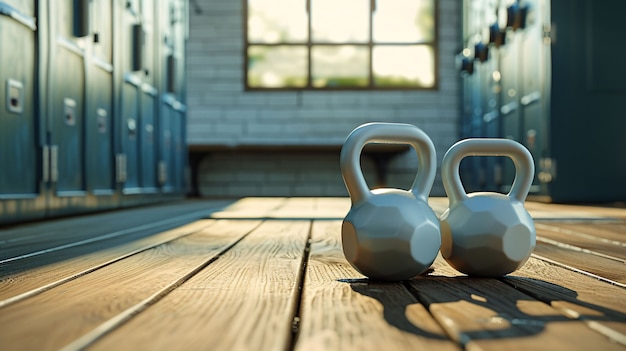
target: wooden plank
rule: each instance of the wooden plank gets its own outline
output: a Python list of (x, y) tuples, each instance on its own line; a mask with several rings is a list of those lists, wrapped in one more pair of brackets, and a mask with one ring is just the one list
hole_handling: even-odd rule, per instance
[(562, 311), (546, 304), (496, 279), (485, 279), (462, 276), (444, 263), (439, 256), (435, 263), (435, 269), (431, 276), (409, 281), (412, 290), (441, 324), (451, 338), (460, 343), (468, 350), (519, 350), (540, 349), (587, 350), (591, 349), (616, 350), (624, 348), (605, 336), (589, 328), (584, 321), (576, 320), (564, 315)]
[(615, 286), (598, 280), (554, 265), (532, 257), (520, 269), (504, 279), (504, 281), (520, 289), (526, 293), (543, 301), (558, 309), (565, 315), (571, 318), (582, 320), (595, 330), (626, 346), (626, 289)]
[[(565, 230), (557, 225), (536, 223), (535, 225), (538, 237), (548, 239), (546, 242), (553, 241), (560, 243), (574, 246), (581, 249), (601, 255), (605, 255), (624, 262), (626, 259), (626, 244), (618, 241), (610, 240), (603, 238), (591, 227), (584, 232), (581, 230)], [(626, 239), (626, 233), (623, 238)]]
[(350, 199), (346, 197), (319, 197), (315, 199), (315, 205), (314, 214), (312, 218), (319, 219), (338, 219), (343, 220), (347, 214), (350, 209), (351, 205)]
[(566, 223), (561, 222), (559, 223), (541, 223), (550, 226), (552, 231), (558, 230), (566, 234), (577, 235), (590, 235), (600, 240), (604, 240), (623, 247), (626, 247), (626, 222), (614, 223)]
[(296, 197), (292, 198), (247, 198), (243, 199), (221, 211), (213, 214), (211, 218), (244, 218), (277, 219), (293, 220), (304, 219), (342, 219), (350, 208), (350, 202), (349, 198), (328, 198), (306, 197)]
[[(569, 219), (578, 221), (583, 220), (605, 220), (609, 219), (626, 220), (626, 208), (591, 206), (569, 205), (536, 202), (530, 201), (525, 201), (525, 207), (534, 219), (539, 220), (552, 220), (556, 219), (565, 220)], [(429, 197), (429, 204), (437, 214), (441, 214), (447, 209), (449, 202), (447, 197)]]
[(281, 205), (281, 206), (274, 209), (268, 214), (267, 218), (278, 219), (296, 220), (301, 219), (309, 219), (314, 215), (315, 199), (310, 197), (297, 197), (293, 198), (287, 198)]
[(588, 253), (574, 250), (565, 246), (558, 246), (538, 241), (533, 254), (559, 262), (565, 265), (573, 267), (622, 284), (626, 284), (626, 264), (622, 261), (618, 261)]
[[(619, 343), (626, 345), (626, 289), (618, 287), (544, 261), (531, 257), (521, 268), (501, 280), (557, 309), (565, 316), (569, 318), (582, 320), (592, 329)], [(452, 276), (460, 274), (446, 264), (440, 257), (435, 263), (435, 272), (439, 275)]]
[(260, 219), (267, 218), (270, 213), (275, 210), (282, 207), (288, 199), (286, 198), (280, 197), (258, 198), (250, 197), (241, 199), (220, 211), (215, 212), (211, 216), (211, 218), (222, 219), (229, 219), (227, 218), (235, 219), (239, 218), (244, 219), (246, 218), (251, 219)]
[[(307, 218), (316, 219), (324, 219), (329, 220), (336, 219), (343, 220), (347, 214), (351, 207), (350, 197), (317, 197), (313, 199), (315, 203), (310, 216)], [(448, 199), (444, 197), (431, 197), (429, 200), (429, 204), (437, 214), (441, 214), (448, 207)]]
[(23, 255), (31, 255), (35, 252), (46, 251), (63, 246), (74, 245), (82, 241), (95, 242), (100, 236), (105, 240), (112, 237), (125, 235), (135, 230), (154, 229), (167, 230), (203, 217), (229, 204), (233, 200), (217, 200), (213, 201), (189, 201), (135, 208), (39, 222), (32, 224), (25, 224), (0, 229), (0, 265), (14, 258)]
[(441, 215), (448, 207), (449, 205), (449, 201), (447, 197), (430, 197), (428, 200), (429, 205), (437, 215)]
[(352, 268), (344, 258), (340, 242), (340, 221), (316, 221), (313, 228), (311, 250), (306, 272), (301, 305), (300, 328), (294, 350), (430, 350), (459, 350), (458, 346), (450, 342), (441, 328), (427, 311), (406, 289), (401, 283), (378, 283), (370, 282)]
[(145, 311), (94, 343), (90, 349), (103, 350), (135, 349), (139, 346), (145, 350), (200, 349), (223, 350), (286, 350), (290, 344), (292, 323), (298, 297), (303, 258), (310, 228), (309, 221), (267, 221), (209, 266)]
[(603, 206), (591, 206), (573, 205), (546, 203), (527, 201), (525, 206), (534, 218), (555, 219), (609, 219), (613, 218), (626, 220), (626, 209), (624, 208)]
[(57, 349), (92, 331), (103, 323), (127, 311), (137, 311), (163, 296), (206, 265), (257, 225), (257, 221), (223, 221), (207, 229), (137, 254), (35, 296), (4, 307), (0, 311), (0, 323), (3, 327), (0, 333), (0, 345), (7, 349), (42, 350)]
[(206, 228), (215, 223), (213, 220), (201, 220), (175, 229), (155, 234), (151, 231), (145, 232), (137, 232), (127, 236), (113, 238), (105, 242), (99, 242), (67, 249), (3, 264), (0, 268), (0, 307), (13, 303), (50, 289), (123, 259), (139, 252)]

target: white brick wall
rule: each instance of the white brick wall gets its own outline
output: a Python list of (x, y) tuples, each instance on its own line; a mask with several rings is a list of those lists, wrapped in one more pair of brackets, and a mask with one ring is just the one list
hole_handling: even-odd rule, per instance
[[(192, 145), (225, 145), (230, 146), (253, 145), (340, 145), (351, 130), (362, 123), (373, 121), (403, 122), (417, 125), (430, 135), (437, 149), (437, 157), (439, 162), (449, 146), (457, 140), (459, 111), (458, 99), (459, 89), (458, 74), (454, 66), (454, 55), (459, 49), (459, 17), (461, 0), (439, 0), (439, 89), (435, 91), (358, 91), (245, 92), (243, 65), (243, 0), (197, 0), (197, 4), (202, 13), (196, 13), (192, 5), (190, 12), (190, 36), (188, 48), (188, 142)], [(285, 153), (231, 152), (211, 155), (201, 162), (199, 180), (202, 194), (220, 196), (244, 196), (267, 195), (283, 196), (312, 195), (346, 195), (339, 171), (337, 154)], [(412, 152), (393, 160), (388, 180), (389, 186), (408, 187), (414, 175), (417, 161)], [(433, 189), (433, 195), (444, 195), (438, 180)], [(375, 179), (370, 173), (368, 179)]]

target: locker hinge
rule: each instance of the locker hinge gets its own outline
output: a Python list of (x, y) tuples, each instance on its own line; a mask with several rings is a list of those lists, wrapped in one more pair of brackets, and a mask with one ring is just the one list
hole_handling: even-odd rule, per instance
[(540, 158), (539, 163), (539, 167), (538, 178), (540, 182), (545, 183), (549, 183), (553, 181), (557, 176), (556, 165), (556, 160), (549, 158)]
[(503, 180), (503, 168), (500, 164), (496, 164), (494, 167), (494, 183), (499, 186), (502, 184)]
[(116, 181), (119, 183), (124, 183), (127, 179), (127, 170), (126, 166), (127, 162), (125, 154), (117, 154), (116, 157)]
[(161, 160), (158, 164), (158, 181), (160, 185), (162, 185), (166, 183), (167, 179), (167, 165), (165, 161)]
[(557, 32), (556, 30), (556, 26), (553, 22), (551, 25), (544, 25), (543, 32), (543, 39), (545, 44), (555, 44), (556, 42), (556, 36)]
[(55, 183), (58, 181), (58, 145), (54, 145), (50, 146), (50, 173), (49, 178), (50, 182)]

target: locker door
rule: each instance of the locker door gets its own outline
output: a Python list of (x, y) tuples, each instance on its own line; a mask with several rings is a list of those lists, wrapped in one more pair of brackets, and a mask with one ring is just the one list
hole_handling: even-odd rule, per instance
[(123, 188), (125, 193), (140, 193), (140, 173), (141, 151), (140, 147), (141, 119), (141, 96), (142, 78), (144, 67), (144, 31), (141, 22), (141, 6), (138, 0), (125, 1), (126, 6), (124, 7), (121, 19), (121, 61), (123, 76), (121, 91), (121, 113), (119, 127), (122, 151), (125, 162), (125, 180)]
[(85, 122), (84, 110), (85, 94), (85, 40), (78, 37), (77, 29), (81, 16), (80, 10), (72, 0), (54, 1), (50, 9), (51, 33), (50, 78), (48, 91), (51, 108), (49, 116), (50, 139), (52, 146), (52, 180), (55, 184), (56, 194), (60, 196), (77, 196), (84, 195), (85, 185), (85, 140), (84, 136)]
[[(547, 155), (547, 144), (546, 115), (547, 94), (545, 90), (546, 80), (546, 70), (544, 57), (546, 48), (543, 37), (543, 11), (539, 0), (527, 0), (526, 4), (529, 8), (529, 13), (525, 28), (520, 34), (520, 54), (521, 60), (520, 65), (521, 69), (520, 80), (520, 100), (522, 124), (522, 141), (532, 154), (535, 161), (536, 170), (539, 169), (539, 160)], [(539, 192), (539, 185), (532, 187), (531, 192)], [(539, 183), (539, 179), (535, 177), (534, 185)]]
[[(507, 44), (500, 49), (501, 56), (500, 59), (501, 70), (501, 91), (500, 95), (501, 105), (500, 109), (502, 124), (502, 137), (522, 142), (519, 100), (519, 57), (520, 53), (519, 48), (519, 38), (511, 29), (507, 33)], [(503, 177), (502, 182), (503, 186), (500, 190), (507, 193), (514, 179), (516, 170), (513, 163), (506, 158), (503, 162)]]
[(157, 65), (158, 59), (156, 48), (159, 41), (158, 28), (155, 18), (155, 8), (153, 0), (145, 0), (141, 2), (142, 10), (142, 19), (145, 36), (144, 47), (145, 56), (143, 61), (144, 65), (142, 76), (141, 109), (140, 141), (141, 153), (141, 185), (144, 192), (156, 192), (158, 189), (156, 167), (157, 157), (157, 149), (155, 133), (155, 122), (156, 106), (158, 99), (158, 90), (156, 86)]
[(157, 78), (160, 92), (160, 97), (158, 101), (158, 118), (157, 122), (158, 130), (158, 182), (161, 187), (163, 192), (171, 192), (173, 188), (172, 181), (172, 155), (173, 149), (171, 123), (173, 112), (173, 104), (175, 99), (172, 93), (174, 89), (173, 84), (170, 80), (173, 75), (172, 66), (168, 64), (168, 57), (173, 56), (172, 13), (172, 0), (166, 0), (162, 6), (158, 7), (156, 13), (158, 32), (158, 44), (156, 48), (158, 60), (157, 63), (159, 71)]
[(140, 116), (139, 104), (140, 92), (140, 81), (135, 77), (127, 73), (122, 89), (121, 104), (122, 104), (121, 129), (122, 146), (125, 156), (125, 163), (126, 177), (124, 185), (125, 192), (135, 192), (139, 191), (140, 179), (139, 181), (140, 144), (139, 132)]
[(39, 192), (39, 182), (40, 176), (38, 164), (40, 159), (37, 134), (39, 125), (36, 108), (37, 102), (35, 92), (37, 81), (35, 74), (36, 70), (35, 49), (36, 45), (34, 9), (34, 1), (14, 1), (10, 3), (2, 1), (0, 7), (0, 75), (0, 162), (2, 169), (0, 176), (0, 199), (4, 200), (28, 197), (36, 197)]
[(96, 14), (93, 18), (93, 33), (91, 37), (92, 49), (88, 80), (89, 99), (88, 101), (86, 131), (89, 157), (87, 159), (87, 171), (88, 187), (94, 194), (99, 195), (111, 194), (115, 189), (114, 175), (113, 122), (114, 113), (113, 98), (113, 66), (112, 47), (113, 42), (112, 19), (112, 5), (109, 1), (101, 0), (94, 0), (92, 4), (92, 13)]
[(173, 124), (174, 164), (173, 172), (175, 175), (175, 179), (174, 183), (178, 192), (183, 192), (185, 187), (185, 173), (187, 156), (186, 139), (186, 108), (185, 104), (186, 84), (185, 58), (187, 34), (187, 10), (185, 1), (175, 0), (172, 12), (174, 17), (172, 22), (173, 26), (172, 30), (174, 39), (174, 62), (172, 65), (175, 72), (172, 78), (174, 85), (174, 94), (176, 97), (177, 103), (175, 107)]
[(174, 62), (172, 63), (174, 72), (172, 79), (173, 81), (174, 93), (178, 102), (185, 103), (186, 83), (185, 57), (186, 47), (186, 43), (188, 35), (187, 31), (188, 31), (187, 25), (188, 21), (187, 17), (188, 13), (186, 6), (186, 2), (178, 0), (173, 2), (172, 7), (172, 37), (174, 38), (173, 53)]
[(177, 106), (177, 108), (172, 111), (172, 143), (173, 148), (172, 176), (172, 183), (177, 192), (184, 190), (184, 174), (186, 155), (186, 149), (184, 145), (183, 132), (185, 127), (184, 110), (183, 106)]
[[(475, 64), (475, 72), (473, 76), (473, 83), (471, 91), (474, 109), (472, 119), (472, 137), (486, 137), (486, 127), (483, 119), (486, 112), (486, 90), (488, 71), (488, 67), (487, 63), (482, 63), (477, 60)], [(466, 162), (470, 164), (469, 168), (472, 170), (470, 183), (468, 183), (468, 191), (482, 191), (486, 189), (487, 181), (487, 166), (485, 157), (469, 157)]]
[(173, 166), (173, 162), (172, 158), (173, 152), (173, 133), (171, 128), (172, 122), (173, 109), (170, 101), (163, 101), (159, 124), (160, 128), (160, 135), (159, 135), (161, 147), (160, 151), (159, 172), (159, 182), (165, 192), (171, 192), (173, 189), (173, 178), (172, 174)]
[(157, 162), (156, 153), (157, 149), (155, 133), (155, 117), (156, 111), (155, 107), (158, 94), (156, 90), (152, 87), (145, 87), (142, 96), (142, 116), (141, 120), (142, 124), (141, 137), (141, 162), (142, 186), (145, 191), (154, 192), (158, 189), (157, 178)]
[[(482, 86), (483, 92), (483, 114), (482, 119), (485, 137), (496, 138), (500, 136), (500, 113), (499, 98), (498, 93), (500, 88), (499, 84), (500, 76), (498, 64), (498, 50), (492, 47), (490, 50), (490, 57), (488, 61), (484, 63), (483, 79), (484, 81)], [(484, 190), (496, 191), (502, 181), (501, 176), (501, 157), (482, 157), (485, 170), (485, 186)]]

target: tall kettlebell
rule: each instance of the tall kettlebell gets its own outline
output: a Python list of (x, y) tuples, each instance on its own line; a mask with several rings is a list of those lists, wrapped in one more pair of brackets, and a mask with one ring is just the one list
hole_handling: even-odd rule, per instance
[[(443, 185), (449, 198), (449, 208), (441, 215), (442, 255), (447, 262), (458, 271), (470, 275), (492, 277), (503, 276), (521, 267), (530, 256), (536, 244), (536, 235), (533, 220), (524, 207), (524, 202), (528, 194), (534, 175), (534, 163), (530, 152), (516, 141), (505, 139), (481, 139), (462, 140), (453, 145), (444, 156), (441, 171)], [(516, 170), (516, 175), (509, 193), (505, 194), (490, 192), (482, 192), (466, 194), (460, 179), (459, 166), (462, 159), (467, 156), (507, 156), (513, 160)]]
[[(428, 136), (418, 128), (409, 124), (383, 123), (369, 123), (357, 127), (347, 138), (341, 150), (340, 163), (343, 178), (353, 205), (342, 223), (342, 237), (343, 251), (348, 262), (358, 271), (371, 279), (392, 281), (410, 279), (422, 273), (432, 264), (438, 253), (441, 243), (439, 221), (427, 202), (436, 172), (436, 163), (434, 145)], [(413, 147), (418, 157), (418, 170), (410, 190), (387, 188), (370, 190), (364, 178), (360, 165), (360, 155), (364, 146), (369, 143), (408, 144)]]

